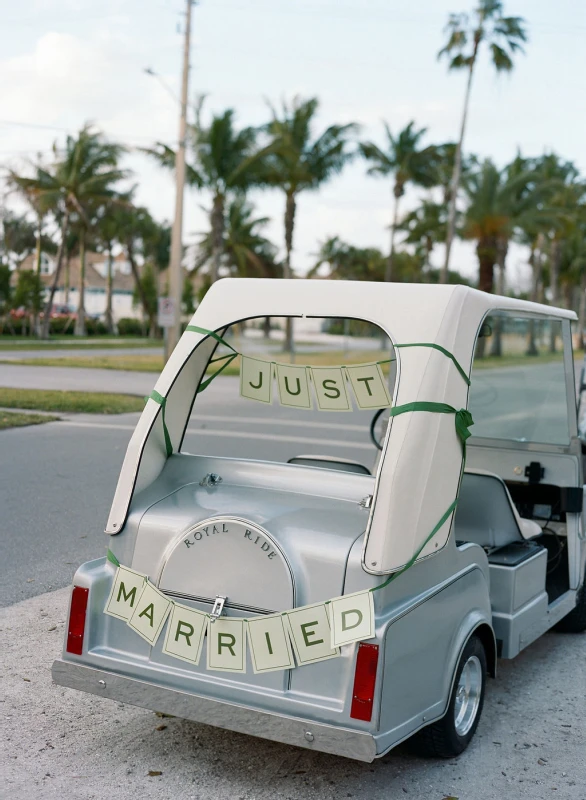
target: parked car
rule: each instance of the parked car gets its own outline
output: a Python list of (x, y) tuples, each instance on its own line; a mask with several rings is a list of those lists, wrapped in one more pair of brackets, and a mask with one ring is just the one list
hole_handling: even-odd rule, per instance
[[(63, 654), (53, 665), (53, 679), (60, 685), (255, 736), (371, 762), (408, 738), (424, 754), (450, 758), (462, 752), (475, 734), (484, 702), (487, 675), (495, 675), (498, 658), (511, 659), (553, 626), (572, 632), (586, 629), (582, 446), (578, 437), (570, 311), (483, 293), (466, 287), (331, 281), (226, 280), (212, 285), (157, 382), (129, 444), (106, 527), (108, 556), (83, 564), (75, 574)], [(187, 453), (183, 441), (192, 406), (216, 374), (239, 356), (241, 403), (264, 402), (267, 415), (277, 400), (289, 407), (335, 411), (336, 448), (344, 441), (344, 414), (352, 406), (372, 415), (374, 467), (330, 454), (296, 455), (282, 463)], [(390, 340), (390, 355), (376, 363), (304, 367), (246, 357), (225, 332), (244, 318), (258, 320), (268, 317), (358, 319), (378, 326)], [(312, 417), (309, 441), (323, 442), (326, 433)]]

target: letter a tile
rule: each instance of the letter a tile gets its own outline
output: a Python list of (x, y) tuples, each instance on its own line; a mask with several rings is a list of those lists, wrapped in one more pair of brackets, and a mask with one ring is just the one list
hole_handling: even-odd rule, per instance
[(133, 613), (127, 624), (144, 639), (152, 645), (156, 643), (172, 604), (170, 600), (149, 582), (147, 582)]

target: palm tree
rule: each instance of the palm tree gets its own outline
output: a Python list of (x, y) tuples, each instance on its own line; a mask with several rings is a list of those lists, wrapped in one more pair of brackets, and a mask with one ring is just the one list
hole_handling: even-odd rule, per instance
[(504, 292), (504, 281), (505, 263), (509, 242), (517, 225), (535, 201), (531, 191), (531, 171), (522, 169), (521, 158), (500, 172), (490, 159), (486, 159), (478, 171), (469, 175), (464, 186), (469, 202), (464, 218), (462, 234), (465, 238), (476, 240), (479, 263), (479, 275), (478, 286), (481, 291), (493, 292), (495, 264), (499, 266), (499, 291)]
[(394, 179), (393, 191), (394, 203), (391, 227), (390, 249), (385, 274), (385, 281), (393, 280), (393, 263), (395, 247), (395, 237), (399, 221), (399, 203), (409, 183), (429, 188), (437, 183), (438, 149), (434, 146), (420, 147), (420, 142), (426, 132), (425, 128), (417, 130), (413, 120), (394, 137), (387, 123), (383, 123), (387, 140), (387, 149), (383, 150), (373, 142), (364, 142), (359, 145), (363, 156), (371, 165), (368, 170), (369, 175), (385, 177), (392, 175)]
[(458, 143), (456, 148), (448, 214), (445, 259), (441, 282), (446, 282), (449, 265), (451, 249), (456, 227), (456, 201), (461, 178), (462, 154), (473, 76), (481, 44), (485, 43), (489, 49), (492, 63), (497, 72), (511, 72), (514, 66), (513, 57), (518, 51), (523, 52), (522, 44), (528, 40), (523, 17), (503, 17), (503, 4), (501, 0), (479, 0), (479, 4), (471, 16), (465, 13), (450, 15), (446, 29), (448, 41), (438, 54), (438, 58), (445, 56), (449, 59), (449, 70), (468, 69), (468, 75)]
[[(143, 279), (148, 268), (151, 272), (156, 294), (160, 271), (167, 268), (169, 263), (170, 237), (170, 228), (165, 222), (162, 226), (156, 222), (146, 208), (134, 206), (131, 201), (131, 193), (127, 193), (112, 209), (110, 213), (114, 218), (116, 235), (116, 240), (123, 249), (130, 265), (135, 284), (135, 290), (143, 309), (143, 313), (149, 324), (149, 336), (155, 336), (157, 330), (156, 305), (152, 300), (151, 292), (145, 287)], [(139, 264), (140, 256), (145, 260), (145, 266), (142, 276)]]
[[(266, 217), (255, 217), (254, 206), (242, 196), (237, 196), (231, 202), (228, 208), (222, 248), (223, 254), (223, 265), (230, 275), (240, 277), (280, 277), (281, 267), (276, 263), (277, 248), (261, 233), (270, 220)], [(201, 238), (196, 266), (197, 271), (214, 261), (214, 234), (211, 230)]]
[[(293, 249), (296, 209), (299, 194), (304, 191), (316, 190), (341, 171), (353, 156), (348, 146), (350, 138), (359, 129), (356, 124), (332, 124), (317, 136), (312, 135), (319, 104), (318, 98), (303, 99), (296, 95), (290, 103), (283, 101), (280, 110), (271, 106), (272, 119), (265, 128), (272, 141), (264, 157), (264, 179), (270, 185), (279, 187), (285, 193), (284, 230), (285, 258), (283, 265), (283, 278), (292, 278), (291, 256)], [(289, 317), (286, 322), (285, 349), (290, 352), (292, 348), (292, 323)]]
[(407, 232), (406, 243), (415, 245), (416, 252), (421, 253), (423, 265), (422, 270), (424, 274), (428, 274), (432, 268), (431, 261), (431, 255), (434, 247), (444, 241), (445, 233), (446, 206), (430, 200), (424, 200), (420, 206), (408, 214), (400, 225), (400, 229)]
[(317, 255), (316, 263), (307, 274), (308, 278), (316, 277), (319, 271), (325, 266), (328, 270), (327, 278), (331, 279), (352, 280), (383, 281), (384, 277), (386, 259), (378, 248), (359, 248), (342, 241), (337, 237), (332, 237), (323, 242)]
[[(90, 206), (111, 201), (116, 194), (115, 185), (127, 176), (127, 172), (118, 168), (118, 161), (124, 150), (120, 145), (106, 142), (101, 133), (92, 130), (90, 125), (85, 125), (76, 137), (68, 136), (63, 151), (59, 150), (56, 143), (53, 148), (55, 162), (48, 168), (37, 166), (34, 178), (21, 178), (21, 184), (24, 191), (36, 191), (39, 201), (57, 210), (61, 217), (60, 241), (57, 254), (55, 271), (44, 313), (42, 332), (42, 338), (48, 338), (51, 313), (55, 292), (59, 282), (68, 228), (72, 214), (77, 214), (84, 231), (89, 223), (87, 212)], [(77, 315), (83, 319), (83, 308), (81, 304)]]
[[(209, 126), (203, 125), (201, 119), (201, 100), (197, 109), (195, 125), (189, 127), (188, 154), (190, 158), (186, 168), (186, 180), (188, 184), (209, 191), (213, 197), (210, 216), (213, 244), (211, 283), (218, 279), (223, 249), (226, 202), (236, 194), (241, 193), (260, 182), (260, 170), (264, 151), (257, 147), (257, 129), (251, 126), (237, 130), (234, 123), (234, 112), (231, 108), (221, 114), (213, 116)], [(172, 170), (175, 166), (175, 152), (166, 145), (157, 142), (155, 147), (144, 151), (156, 158), (161, 165)]]

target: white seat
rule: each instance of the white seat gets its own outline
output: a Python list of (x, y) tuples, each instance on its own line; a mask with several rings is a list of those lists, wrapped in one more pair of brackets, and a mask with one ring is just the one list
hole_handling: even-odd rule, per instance
[(463, 475), (455, 521), (455, 536), (457, 540), (477, 543), (483, 547), (492, 548), (501, 547), (514, 542), (532, 539), (541, 534), (542, 529), (536, 522), (520, 517), (504, 482), (497, 474), (477, 469), (466, 469)]

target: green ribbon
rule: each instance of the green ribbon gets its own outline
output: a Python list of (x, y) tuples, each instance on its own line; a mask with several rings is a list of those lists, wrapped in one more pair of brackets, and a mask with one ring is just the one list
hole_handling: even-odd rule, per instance
[(223, 339), (220, 335), (213, 331), (193, 325), (190, 325), (184, 330), (210, 336), (220, 344), (222, 344), (231, 350), (233, 353), (210, 360), (210, 364), (222, 361), (224, 362), (215, 372), (200, 384), (197, 390), (197, 394), (202, 393), (219, 374), (236, 358), (239, 354), (232, 345)]
[(417, 347), (426, 347), (436, 349), (447, 357), (451, 359), (460, 374), (469, 387), (470, 385), (470, 380), (468, 376), (453, 354), (438, 344), (432, 343), (409, 343), (405, 344), (395, 344), (394, 348)]
[(154, 389), (148, 397), (152, 399), (160, 405), (162, 410), (162, 420), (165, 444), (167, 458), (173, 453), (172, 443), (166, 423), (165, 415), (166, 401), (166, 397), (163, 396)]
[[(462, 445), (462, 463), (460, 475), (460, 481), (464, 469), (466, 457), (466, 441), (471, 435), (469, 427), (474, 424), (471, 413), (466, 409), (456, 409), (448, 404), (420, 401), (416, 401), (399, 406), (390, 409), (390, 415), (395, 416), (414, 411), (423, 411), (435, 413), (453, 413), (455, 417), (455, 428)], [(433, 538), (457, 507), (458, 498), (457, 496), (420, 547), (408, 562), (398, 571), (390, 575), (386, 581), (370, 590), (375, 591), (385, 587), (411, 567), (416, 562), (424, 548)]]
[(390, 575), (386, 581), (379, 585), (370, 589), (371, 593), (385, 587), (411, 567), (416, 561), (425, 547), (444, 524), (455, 509), (459, 500), (457, 498), (449, 507), (435, 526), (429, 535), (418, 550), (406, 564), (398, 571)]
[(472, 416), (468, 410), (463, 408), (459, 410), (447, 404), (441, 403), (422, 401), (413, 402), (394, 407), (390, 409), (390, 415), (395, 416), (414, 411), (423, 411), (435, 413), (453, 413), (455, 416), (455, 424), (456, 432), (462, 443), (464, 454), (465, 454), (466, 441), (471, 435), (469, 427), (474, 424)]
[(111, 562), (114, 566), (119, 567), (121, 566), (120, 563), (117, 558), (109, 548), (108, 547), (106, 556), (107, 560)]

